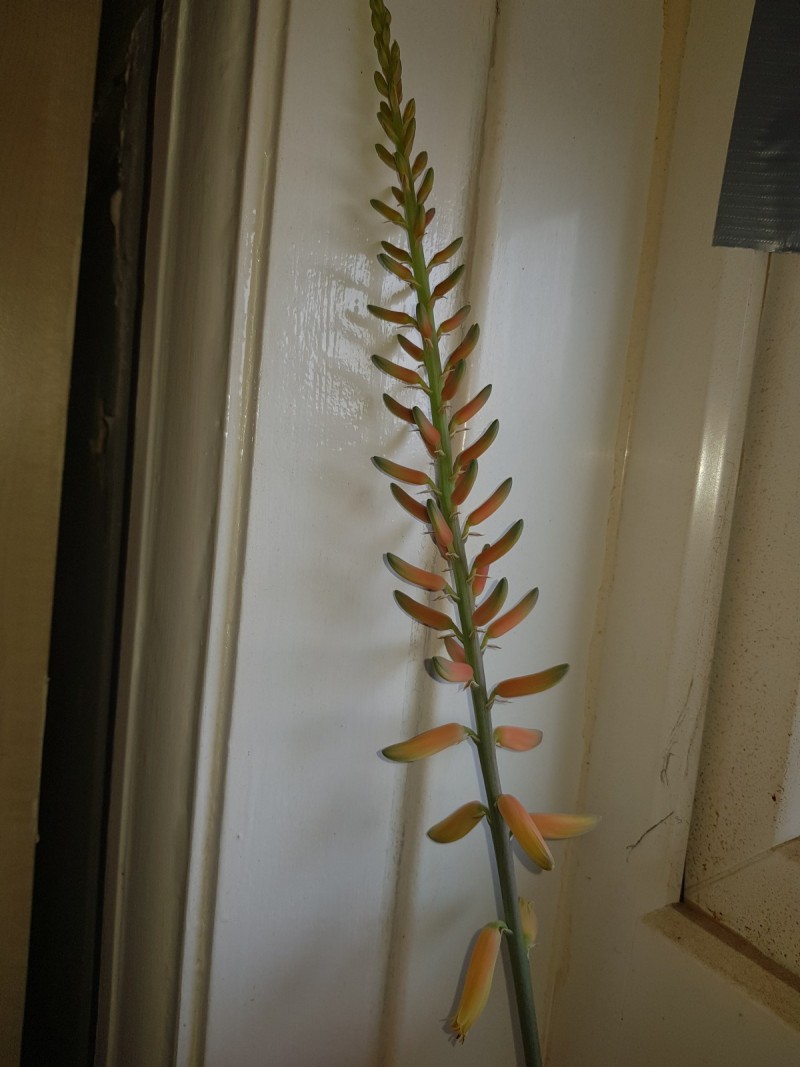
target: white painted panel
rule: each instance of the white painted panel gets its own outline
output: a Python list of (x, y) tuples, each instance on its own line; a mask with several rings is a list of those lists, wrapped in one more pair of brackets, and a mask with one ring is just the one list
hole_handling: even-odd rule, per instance
[[(468, 753), (459, 749), (408, 773), (377, 760), (376, 750), (409, 730), (466, 713), (457, 698), (433, 686), (421, 669), (422, 641), (391, 603), (392, 582), (379, 561), (387, 548), (413, 559), (427, 550), (417, 530), (391, 503), (387, 485), (368, 464), (372, 453), (414, 457), (414, 443), (387, 417), (379, 398), (385, 386), (367, 360), (370, 351), (389, 351), (386, 334), (367, 319), (365, 306), (392, 291), (372, 258), (385, 229), (366, 204), (387, 179), (370, 146), (377, 138), (371, 33), (364, 3), (295, 1), (291, 6), (268, 276), (260, 389), (213, 945), (206, 1060), (207, 1064), (424, 1064), (510, 1062), (514, 1055), (502, 982), (464, 1049), (453, 1050), (442, 1033), (470, 936), (494, 914), (485, 838), (478, 833), (449, 850), (424, 841), (423, 828), (477, 791)], [(585, 673), (601, 567), (625, 357), (644, 218), (658, 87), (661, 5), (618, 0), (590, 13), (578, 2), (553, 5), (515, 1), (501, 6), (489, 95), (470, 292), (486, 337), (474, 361), (473, 385), (494, 381), (490, 416), (501, 415), (501, 437), (483, 465), (477, 496), (513, 474), (516, 489), (503, 517), (526, 519), (527, 533), (504, 569), (516, 594), (539, 584), (542, 600), (527, 628), (509, 638), (491, 666), (495, 678), (569, 659), (574, 670), (557, 691), (509, 710), (509, 720), (544, 727), (546, 744), (535, 754), (502, 760), (505, 781), (533, 807), (572, 809), (577, 792)], [(396, 0), (394, 25), (403, 48), (405, 87), (419, 99), (418, 144), (430, 149), (437, 176), (437, 224), (444, 237), (470, 229), (475, 166), (486, 101), (496, 4)], [(544, 1007), (559, 879), (523, 873), (523, 883), (536, 899), (544, 932), (534, 962), (540, 1005)]]
[[(582, 745), (587, 660), (601, 572), (622, 383), (641, 241), (657, 99), (661, 12), (656, 4), (612, 3), (590, 18), (583, 3), (551, 5), (511, 2), (501, 6), (489, 100), (471, 293), (485, 338), (472, 361), (469, 394), (489, 380), (494, 388), (485, 419), (500, 416), (500, 437), (481, 465), (476, 497), (482, 500), (507, 474), (515, 479), (510, 501), (486, 529), (493, 534), (521, 515), (527, 524), (521, 542), (497, 572), (509, 577), (511, 602), (535, 585), (541, 589), (539, 604), (525, 626), (507, 636), (487, 664), (491, 681), (569, 660), (572, 668), (562, 685), (542, 696), (495, 708), (494, 719), (542, 728), (543, 745), (530, 755), (499, 754), (504, 787), (522, 797), (532, 810), (575, 810)], [(412, 902), (402, 927), (406, 971), (396, 982), (407, 994), (391, 1064), (510, 1063), (514, 1060), (505, 990), (498, 980), (486, 1013), (461, 1050), (443, 1044), (440, 1021), (452, 1010), (458, 974), (471, 934), (496, 915), (490, 887), (487, 837), (476, 833), (446, 850), (423, 840), (423, 830), (459, 804), (477, 796), (472, 769), (459, 751), (426, 770), (423, 808), (407, 833)], [(520, 891), (534, 899), (540, 920), (540, 941), (531, 958), (540, 1021), (545, 1022), (564, 846), (556, 845), (557, 870), (548, 876), (519, 868)], [(449, 720), (458, 704), (449, 696), (439, 721)]]
[[(375, 756), (414, 716), (420, 657), (417, 637), (390, 601), (391, 581), (380, 560), (387, 548), (413, 559), (424, 547), (417, 528), (391, 502), (387, 484), (368, 463), (371, 453), (412, 454), (407, 434), (399, 433), (379, 399), (386, 386), (368, 360), (370, 350), (387, 351), (386, 338), (365, 313), (367, 301), (382, 302), (391, 288), (373, 256), (386, 229), (367, 204), (388, 175), (371, 148), (378, 136), (369, 10), (363, 4), (296, 2), (291, 5), (267, 295), (260, 395), (220, 868), (206, 1057), (209, 1064), (371, 1063), (376, 1059), (393, 882), (393, 810), (400, 803), (401, 775)], [(449, 102), (442, 107), (441, 75), (421, 54), (406, 57), (407, 79), (433, 104), (419, 120), (419, 140), (443, 145), (438, 210), (447, 233), (465, 213), (474, 146), (480, 125), (491, 38), (492, 3), (471, 5), (465, 14), (454, 1), (427, 13), (424, 3), (407, 4), (395, 15), (398, 32), (409, 40), (424, 17), (434, 40), (443, 40), (449, 20), (457, 23), (453, 52), (444, 61)]]

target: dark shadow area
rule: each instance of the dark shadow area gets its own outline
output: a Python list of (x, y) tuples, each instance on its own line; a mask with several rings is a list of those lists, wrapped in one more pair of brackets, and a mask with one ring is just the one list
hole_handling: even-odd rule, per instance
[(49, 682), (43, 756), (22, 1058), (23, 1067), (69, 1067), (94, 1063), (105, 850), (129, 488), (143, 243), (148, 189), (149, 141), (161, 11), (158, 0), (108, 0), (103, 7), (96, 74), (65, 453), (49, 667)]

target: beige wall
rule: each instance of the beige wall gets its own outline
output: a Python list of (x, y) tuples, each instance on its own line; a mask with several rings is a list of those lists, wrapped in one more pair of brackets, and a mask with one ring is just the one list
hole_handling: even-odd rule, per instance
[(24, 993), (39, 771), (47, 681), (47, 662), (62, 459), (100, 0), (77, 0), (55, 4), (42, 0), (0, 0), (0, 143), (4, 148), (0, 173), (0, 857), (0, 1063), (13, 1064), (17, 1060)]

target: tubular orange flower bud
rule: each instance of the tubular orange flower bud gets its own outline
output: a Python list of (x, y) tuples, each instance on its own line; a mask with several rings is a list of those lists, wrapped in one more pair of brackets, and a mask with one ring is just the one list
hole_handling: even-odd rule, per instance
[(422, 485), (430, 485), (430, 479), (425, 473), (414, 469), (403, 466), (382, 457), (372, 457), (372, 461), (376, 468), (388, 476), (409, 484)]
[(402, 143), (402, 151), (406, 156), (410, 155), (413, 146), (416, 130), (416, 122), (413, 114), (406, 124)]
[(428, 830), (427, 835), (431, 840), (437, 843), (452, 843), (466, 836), (487, 815), (487, 810), (483, 804), (478, 801), (472, 801), (460, 807)]
[(391, 119), (382, 111), (378, 111), (377, 114), (378, 121), (386, 134), (393, 143), (397, 144), (397, 136), (393, 127)]
[(436, 210), (433, 206), (432, 208), (428, 209), (424, 217), (425, 227), (429, 226), (435, 215)]
[(477, 597), (481, 595), (488, 580), (489, 570), (490, 563), (480, 562), (476, 560), (475, 573), (471, 583), (473, 595)]
[(469, 735), (467, 728), (457, 723), (451, 723), (425, 731), (406, 741), (395, 744), (383, 749), (382, 753), (385, 758), (398, 762), (411, 762), (428, 757), (455, 745), (466, 739)]
[(478, 1019), (487, 1002), (505, 924), (495, 922), (486, 925), (479, 933), (468, 966), (461, 998), (455, 1015), (451, 1021), (451, 1026), (459, 1042), (463, 1043), (468, 1032)]
[(524, 620), (533, 609), (538, 599), (539, 589), (533, 589), (520, 600), (517, 605), (508, 612), (491, 623), (486, 632), (489, 639), (495, 639), (503, 635), (515, 627)]
[(466, 662), (466, 658), (464, 648), (456, 638), (451, 636), (446, 636), (444, 639), (445, 646), (452, 660), (462, 663)]
[(403, 191), (399, 188), (395, 186), (391, 186), (391, 191), (398, 205), (403, 206), (404, 204), (404, 198)]
[(453, 399), (458, 389), (466, 369), (466, 364), (460, 362), (445, 377), (441, 395), (444, 402), (448, 402)]
[(535, 729), (527, 729), (522, 727), (505, 725), (496, 727), (493, 735), (495, 744), (499, 747), (518, 752), (528, 751), (538, 746), (541, 742), (543, 735), (541, 730)]
[(494, 695), (505, 698), (511, 698), (538, 694), (556, 685), (565, 675), (569, 668), (569, 664), (562, 664), (534, 674), (507, 679), (498, 683), (494, 690)]
[(388, 394), (383, 394), (383, 401), (388, 410), (397, 417), (408, 423), (413, 423), (413, 417), (410, 409), (401, 404)]
[(434, 672), (439, 678), (446, 682), (464, 685), (468, 685), (473, 680), (473, 669), (468, 663), (448, 660), (435, 656), (430, 661)]
[(408, 385), (425, 388), (425, 384), (420, 376), (415, 371), (394, 363), (377, 354), (373, 354), (371, 360), (376, 367), (384, 373), (391, 377)]
[(600, 820), (600, 816), (545, 813), (529, 813), (545, 840), (557, 840), (577, 837), (589, 832), (594, 829)]
[(508, 594), (508, 581), (503, 577), (497, 583), (492, 591), (481, 604), (476, 607), (473, 613), (473, 621), (476, 627), (484, 626), (502, 607)]
[(427, 165), (428, 157), (428, 153), (422, 150), (416, 158), (412, 166), (412, 177), (416, 179), (422, 172)]
[(462, 307), (452, 316), (441, 323), (438, 329), (438, 334), (443, 335), (447, 334), (458, 328), (465, 320), (468, 316), (471, 310), (471, 306), (467, 304)]
[(425, 233), (425, 213), (423, 205), (417, 205), (417, 213), (414, 225), (414, 235), (421, 240)]
[(387, 84), (385, 79), (381, 73), (375, 70), (374, 75), (374, 79), (376, 87), (381, 95), (388, 97), (389, 93)]
[(492, 385), (488, 384), (474, 398), (461, 408), (452, 416), (449, 426), (451, 433), (457, 428), (464, 425), (467, 421), (480, 411), (487, 401), (492, 391)]
[(460, 453), (456, 459), (454, 465), (454, 469), (458, 470), (463, 468), (486, 452), (496, 439), (500, 427), (499, 420), (495, 419), (478, 439), (469, 447)]
[(396, 501), (410, 514), (421, 522), (426, 523), (429, 521), (427, 511), (423, 505), (408, 494), (399, 486), (393, 483), (389, 488)]
[[(480, 332), (479, 325), (476, 323), (469, 329), (461, 342), (453, 351), (447, 361), (444, 369), (446, 370), (467, 358), (475, 348), (479, 339)], [(440, 327), (441, 333), (444, 327)]]
[(465, 526), (472, 527), (481, 523), (491, 516), (505, 502), (512, 488), (512, 479), (509, 477), (496, 489), (486, 501), (472, 512), (468, 516)]
[(417, 199), (418, 203), (424, 203), (432, 189), (434, 181), (434, 172), (432, 168), (428, 168), (417, 191)]
[(441, 576), (411, 565), (391, 552), (386, 552), (385, 557), (388, 566), (399, 578), (425, 590), (433, 592), (438, 592), (444, 589), (446, 585), (445, 579)]
[(407, 251), (387, 241), (381, 241), (381, 245), (383, 248), (392, 258), (408, 265), (411, 265), (411, 257)]
[(429, 499), (427, 503), (427, 509), (430, 523), (437, 541), (446, 551), (452, 546), (453, 540), (453, 534), (444, 517), (438, 505), (434, 500)]
[(473, 460), (462, 474), (458, 478), (455, 484), (451, 498), (454, 505), (458, 506), (465, 501), (474, 485), (478, 472), (478, 466), (477, 461)]
[(419, 407), (412, 408), (412, 416), (428, 451), (433, 457), (441, 449), (441, 436), (439, 432), (425, 415)]
[(394, 156), (381, 144), (375, 144), (375, 149), (377, 154), (381, 160), (383, 162), (389, 167), (396, 170), (396, 164)]
[(456, 253), (463, 243), (463, 237), (459, 237), (444, 248), (437, 252), (432, 258), (427, 265), (429, 270), (445, 263)]
[(402, 334), (398, 334), (397, 339), (401, 347), (408, 354), (421, 363), (424, 358), (423, 350), (412, 342)]
[(403, 592), (396, 590), (394, 596), (398, 606), (415, 620), (431, 628), (439, 630), (449, 630), (455, 628), (452, 619), (444, 613), (416, 601)]
[(518, 897), (519, 903), (522, 929), (525, 946), (528, 952), (534, 947), (538, 933), (538, 920), (535, 912), (533, 903), (522, 897)]
[(381, 266), (390, 273), (406, 283), (412, 284), (414, 281), (413, 275), (407, 266), (396, 262), (393, 258), (386, 254), (381, 253), (376, 257)]
[(407, 313), (395, 311), (377, 306), (373, 305), (367, 305), (367, 310), (374, 316), (384, 321), (403, 326), (416, 327), (416, 321)]
[(433, 326), (426, 307), (421, 302), (417, 306), (416, 326), (424, 340), (430, 340), (433, 335)]
[(381, 201), (373, 198), (370, 203), (374, 210), (375, 210), (390, 222), (401, 227), (405, 226), (403, 217), (398, 211)]
[(508, 794), (502, 794), (497, 801), (497, 806), (507, 826), (529, 858), (543, 870), (552, 870), (554, 865), (553, 857), (537, 826), (517, 798)]
[(462, 277), (466, 269), (464, 264), (461, 264), (445, 279), (437, 284), (431, 295), (433, 302), (438, 301), (448, 294), (458, 283)]
[(415, 117), (415, 98), (410, 98), (407, 103), (402, 116), (402, 121), (404, 125), (408, 123), (412, 117)]
[(484, 566), (495, 562), (509, 551), (520, 538), (523, 527), (523, 520), (521, 519), (515, 522), (497, 542), (484, 548), (474, 562), (473, 566), (479, 570)]

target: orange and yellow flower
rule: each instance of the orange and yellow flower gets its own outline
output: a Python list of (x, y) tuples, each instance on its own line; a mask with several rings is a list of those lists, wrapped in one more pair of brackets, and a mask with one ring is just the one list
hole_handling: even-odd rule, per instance
[(485, 806), (479, 801), (472, 801), (463, 805), (428, 830), (427, 835), (431, 840), (437, 843), (452, 843), (466, 836), (484, 817), (487, 813)]
[(451, 1021), (451, 1027), (457, 1039), (463, 1043), (466, 1035), (478, 1019), (487, 1002), (505, 924), (497, 921), (486, 925), (479, 933), (470, 959), (459, 1004), (455, 1015)]
[(517, 798), (508, 794), (502, 794), (497, 801), (497, 807), (511, 832), (530, 859), (544, 870), (552, 870), (554, 863), (553, 857), (536, 823)]
[(455, 745), (466, 739), (470, 735), (470, 731), (463, 725), (456, 723), (449, 723), (423, 732), (406, 741), (391, 745), (383, 749), (382, 753), (387, 759), (398, 762), (411, 762), (428, 757)]

